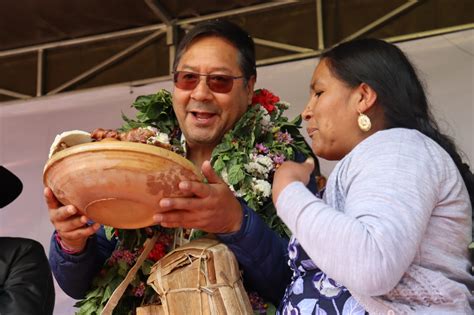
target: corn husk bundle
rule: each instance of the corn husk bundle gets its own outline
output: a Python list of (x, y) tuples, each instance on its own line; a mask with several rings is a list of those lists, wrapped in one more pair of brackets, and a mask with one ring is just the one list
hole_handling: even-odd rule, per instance
[[(154, 265), (149, 276), (147, 283), (153, 287), (161, 299), (162, 306), (154, 312), (168, 315), (185, 314), (221, 315), (226, 314), (232, 315), (247, 314), (253, 314), (249, 299), (243, 286), (237, 262), (232, 252), (223, 244), (214, 239), (206, 238), (200, 238), (180, 247), (169, 253)], [(141, 310), (143, 314), (147, 314), (145, 310)]]

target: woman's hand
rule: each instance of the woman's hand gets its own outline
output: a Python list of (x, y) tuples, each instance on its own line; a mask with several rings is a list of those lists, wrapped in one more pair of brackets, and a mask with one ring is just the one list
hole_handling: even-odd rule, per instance
[(282, 164), (276, 171), (274, 177), (272, 189), (272, 198), (275, 205), (278, 199), (279, 195), (284, 188), (292, 182), (299, 181), (306, 185), (308, 184), (310, 177), (315, 166), (313, 158), (309, 157), (305, 162), (299, 163), (291, 161), (287, 161)]

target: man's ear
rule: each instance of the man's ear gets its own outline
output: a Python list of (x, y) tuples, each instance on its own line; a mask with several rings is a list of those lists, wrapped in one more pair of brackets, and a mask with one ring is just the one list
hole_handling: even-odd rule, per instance
[(248, 79), (247, 86), (246, 85), (248, 101), (247, 103), (250, 105), (252, 103), (252, 99), (254, 94), (254, 88), (256, 81), (256, 77), (257, 76), (253, 75)]
[(377, 98), (377, 94), (375, 90), (367, 84), (363, 82), (356, 89), (358, 95), (358, 99), (357, 110), (359, 113), (363, 113), (373, 108), (376, 103)]

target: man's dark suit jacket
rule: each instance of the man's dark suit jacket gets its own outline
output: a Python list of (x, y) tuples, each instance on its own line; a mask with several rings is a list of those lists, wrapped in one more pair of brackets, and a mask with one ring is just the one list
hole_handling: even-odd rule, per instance
[(31, 239), (4, 237), (0, 237), (0, 314), (3, 315), (27, 315), (31, 314), (40, 315), (44, 314), (49, 315), (53, 313), (55, 295), (53, 281), (48, 261), (43, 248), (41, 244)]

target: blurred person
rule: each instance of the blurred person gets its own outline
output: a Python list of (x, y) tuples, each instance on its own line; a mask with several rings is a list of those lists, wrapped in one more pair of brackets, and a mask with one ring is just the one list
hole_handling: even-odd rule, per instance
[[(48, 261), (43, 248), (39, 242), (30, 239), (14, 237), (0, 237), (0, 314), (4, 315), (13, 314), (31, 315), (42, 314), (47, 315), (53, 313), (55, 298), (55, 294), (53, 281)], [(0, 193), (0, 209), (11, 203), (21, 192), (23, 187), (21, 182), (14, 174), (4, 167), (0, 165), (0, 181), (2, 184), (2, 190)]]

